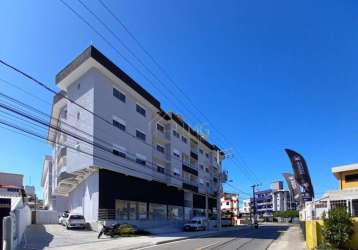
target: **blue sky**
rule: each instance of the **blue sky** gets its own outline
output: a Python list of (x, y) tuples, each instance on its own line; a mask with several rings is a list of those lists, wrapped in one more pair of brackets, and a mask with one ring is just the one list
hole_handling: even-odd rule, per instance
[[(105, 1), (204, 114), (208, 117), (215, 127), (210, 129), (210, 140), (224, 148), (236, 148), (240, 153), (225, 162), (225, 168), (229, 170), (233, 185), (249, 193), (253, 182), (263, 183), (261, 189), (267, 188), (272, 180), (282, 179), (281, 172), (291, 171), (290, 163), (283, 149), (287, 147), (302, 153), (308, 163), (317, 196), (326, 190), (336, 188), (337, 184), (330, 171), (332, 166), (358, 161), (358, 129), (356, 121), (358, 117), (357, 85), (358, 43), (357, 17), (358, 5), (357, 1), (221, 1), (219, 6), (216, 1), (170, 1), (158, 0), (146, 1)], [(206, 121), (193, 116), (173, 98), (167, 99), (129, 65), (101, 39), (58, 1), (2, 1), (0, 5), (0, 58), (22, 69), (54, 87), (54, 75), (83, 50), (92, 43), (160, 100), (165, 109), (180, 112), (194, 127), (201, 123), (210, 128)], [(31, 181), (39, 194), (43, 155), (52, 153), (47, 143), (21, 136), (0, 128), (0, 171), (24, 173), (26, 185)], [(39, 108), (46, 112), (50, 112), (52, 96), (16, 74), (0, 66), (0, 78), (8, 80), (37, 95), (46, 102), (41, 102), (17, 91), (0, 82), (0, 90)], [(157, 74), (161, 73), (123, 30), (95, 0), (87, 3), (118, 35)], [(86, 18), (123, 53), (135, 62), (119, 43), (76, 1), (67, 1)], [(230, 143), (223, 139), (217, 131), (229, 138)], [(248, 174), (245, 168), (250, 168), (256, 177)], [(234, 191), (232, 187), (226, 185), (226, 190)], [(180, 99), (180, 93), (172, 88)]]

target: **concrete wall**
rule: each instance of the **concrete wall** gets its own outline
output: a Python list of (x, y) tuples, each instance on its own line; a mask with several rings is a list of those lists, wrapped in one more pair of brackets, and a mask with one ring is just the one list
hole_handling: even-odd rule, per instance
[[(305, 222), (306, 236), (306, 245), (307, 249), (316, 249), (323, 241), (322, 231), (323, 221), (321, 220), (311, 220)], [(356, 218), (353, 218), (354, 222), (354, 234), (353, 234), (351, 242), (349, 243), (349, 247), (354, 249), (358, 249), (358, 217), (354, 217)]]
[(36, 213), (36, 224), (57, 224), (58, 222), (58, 215), (57, 211), (49, 210), (39, 210), (35, 211), (32, 211)]
[(5, 230), (9, 233), (10, 233), (9, 237), (6, 237), (8, 241), (3, 245), (11, 246), (11, 249), (16, 249), (17, 246), (21, 243), (26, 227), (31, 224), (31, 209), (27, 206), (25, 206), (21, 208), (18, 208), (12, 212), (11, 212), (9, 217), (8, 218), (12, 222), (8, 224), (9, 226), (7, 230)]
[(86, 222), (90, 222), (89, 223), (97, 221), (98, 217), (98, 174), (94, 174), (81, 183), (75, 190), (70, 193), (69, 198), (69, 203), (68, 208), (71, 213), (75, 213), (82, 214), (85, 218)]

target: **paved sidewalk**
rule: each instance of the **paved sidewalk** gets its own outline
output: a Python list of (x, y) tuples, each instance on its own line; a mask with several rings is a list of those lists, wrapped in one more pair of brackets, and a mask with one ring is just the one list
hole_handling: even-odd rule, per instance
[(28, 231), (26, 236), (26, 243), (22, 246), (21, 250), (28, 249), (66, 250), (84, 249), (89, 250), (93, 250), (97, 249), (106, 250), (114, 249), (121, 250), (128, 250), (161, 244), (175, 241), (184, 240), (190, 238), (210, 236), (225, 231), (240, 230), (237, 228), (224, 228), (220, 231), (183, 232), (171, 233), (162, 233), (159, 235), (141, 236), (133, 237), (120, 237), (116, 238), (104, 237), (100, 239), (97, 239), (97, 233), (92, 231), (67, 230), (58, 225), (32, 225)]
[(287, 231), (282, 232), (282, 233), (279, 238), (272, 242), (272, 243), (268, 249), (269, 250), (282, 250), (286, 249), (293, 250), (302, 250), (306, 249), (306, 246), (301, 229), (298, 225), (294, 225), (294, 226), (289, 227)]

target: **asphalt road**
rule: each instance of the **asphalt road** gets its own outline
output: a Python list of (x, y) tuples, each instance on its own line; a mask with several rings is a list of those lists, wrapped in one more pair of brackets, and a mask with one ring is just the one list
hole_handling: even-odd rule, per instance
[(281, 231), (285, 231), (289, 228), (286, 226), (278, 226), (260, 225), (259, 229), (255, 229), (251, 227), (246, 227), (242, 228), (232, 231), (223, 232), (214, 236), (210, 236), (184, 240), (150, 247), (146, 247), (142, 249), (155, 250), (211, 250), (215, 249), (226, 250), (239, 249), (241, 250), (246, 249), (250, 249), (257, 250), (266, 249), (270, 245), (272, 241), (278, 237)]

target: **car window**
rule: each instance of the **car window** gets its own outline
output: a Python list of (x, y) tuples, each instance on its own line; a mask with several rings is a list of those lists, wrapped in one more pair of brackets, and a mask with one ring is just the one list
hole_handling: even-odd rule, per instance
[(70, 219), (83, 219), (85, 218), (81, 215), (72, 215), (71, 214)]
[(66, 213), (65, 212), (62, 216), (62, 217), (67, 218), (69, 215)]

